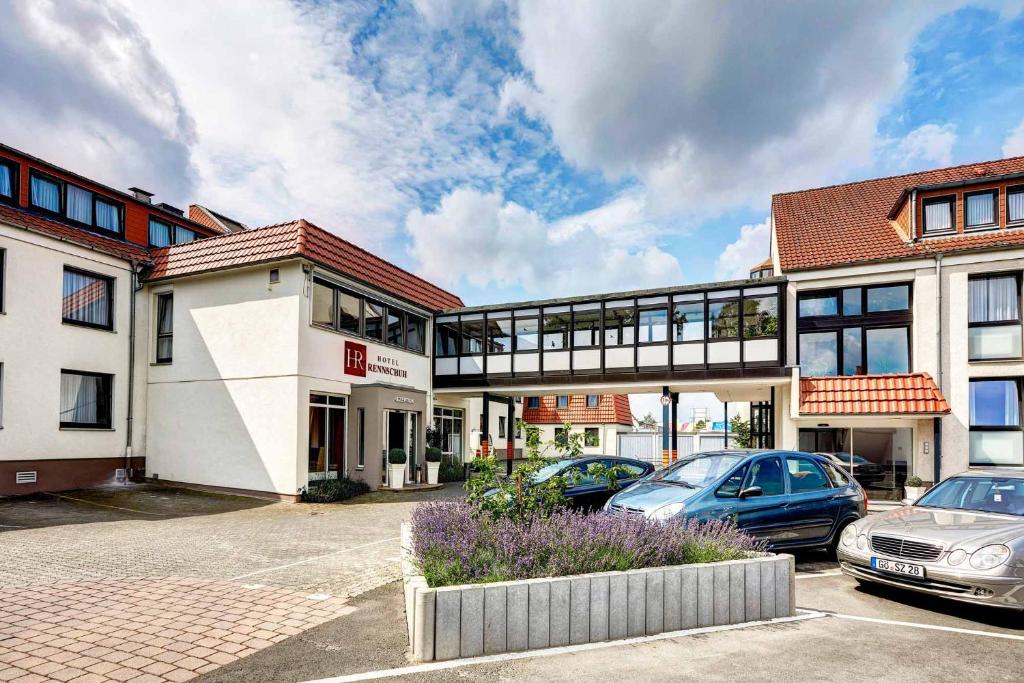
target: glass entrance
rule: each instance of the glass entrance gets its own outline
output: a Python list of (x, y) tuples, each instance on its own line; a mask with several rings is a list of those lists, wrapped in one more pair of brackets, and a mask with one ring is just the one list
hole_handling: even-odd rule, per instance
[(388, 486), (390, 473), (387, 458), (389, 451), (396, 448), (403, 450), (407, 456), (405, 475), (405, 482), (413, 481), (416, 470), (416, 462), (418, 417), (417, 413), (393, 410), (385, 410), (384, 415), (384, 445), (382, 457), (383, 463), (382, 481)]
[(308, 449), (308, 482), (339, 478), (339, 471), (344, 467), (345, 450), (346, 398), (342, 396), (331, 396), (320, 394), (310, 394)]
[(799, 447), (801, 451), (819, 453), (827, 456), (853, 476), (874, 498), (902, 497), (902, 488), (909, 473), (910, 459), (912, 452), (913, 432), (912, 428), (835, 428), (801, 429), (799, 433)]

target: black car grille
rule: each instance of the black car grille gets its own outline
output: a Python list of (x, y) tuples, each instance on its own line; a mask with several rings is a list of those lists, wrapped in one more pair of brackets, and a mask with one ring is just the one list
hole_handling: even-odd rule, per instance
[(873, 550), (890, 556), (904, 559), (924, 561), (934, 561), (941, 555), (943, 548), (939, 545), (921, 542), (898, 537), (879, 535), (871, 535), (871, 545)]

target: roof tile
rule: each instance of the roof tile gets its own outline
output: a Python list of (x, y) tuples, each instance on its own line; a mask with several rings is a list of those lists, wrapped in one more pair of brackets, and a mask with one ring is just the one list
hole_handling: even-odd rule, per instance
[(0, 204), (0, 220), (11, 225), (93, 249), (124, 260), (144, 262), (150, 261), (146, 249), (132, 243), (110, 238), (51, 219), (46, 218), (17, 207)]
[(633, 421), (628, 394), (618, 395), (607, 394), (599, 396), (598, 408), (587, 408), (587, 395), (570, 395), (568, 408), (557, 409), (556, 396), (540, 396), (540, 408), (523, 407), (523, 421), (530, 424), (563, 424), (567, 422), (575, 425), (582, 424), (622, 424), (631, 426)]
[(909, 373), (905, 374), (826, 377), (805, 377), (800, 379), (800, 401), (799, 414), (804, 415), (926, 415), (947, 414), (951, 411), (948, 403), (930, 375), (926, 373)]

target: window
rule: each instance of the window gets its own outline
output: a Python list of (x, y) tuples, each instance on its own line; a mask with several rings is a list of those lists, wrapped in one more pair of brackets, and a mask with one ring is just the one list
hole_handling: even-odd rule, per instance
[(356, 335), (360, 334), (362, 299), (347, 292), (338, 290), (337, 295), (337, 302), (338, 306), (337, 310), (338, 330), (348, 332)]
[(462, 320), (462, 354), (483, 354), (484, 321), (481, 319), (476, 320)]
[(335, 323), (334, 289), (329, 285), (319, 280), (314, 280), (313, 284), (312, 299), (312, 324), (333, 328)]
[(743, 338), (770, 337), (778, 335), (778, 304), (776, 296), (767, 296), (765, 297), (747, 298), (743, 299)]
[(964, 194), (965, 214), (965, 229), (993, 227), (997, 224), (998, 206), (998, 193), (994, 190), (988, 190)]
[(424, 342), (426, 331), (426, 322), (424, 318), (411, 314), (407, 314), (406, 348), (411, 351), (421, 354), (424, 350)]
[(183, 244), (191, 242), (195, 240), (197, 236), (193, 230), (179, 226), (175, 226), (175, 244)]
[(838, 488), (848, 485), (850, 482), (849, 476), (830, 463), (826, 463), (824, 466), (825, 471), (833, 486)]
[(983, 360), (1020, 358), (1022, 352), (1020, 306), (1020, 277), (1013, 273), (969, 278), (968, 342), (968, 360)]
[(847, 288), (842, 291), (842, 316), (860, 316), (862, 313), (862, 288)]
[(1021, 427), (1020, 379), (985, 379), (970, 381), (969, 404), (970, 422), (969, 455), (970, 465), (1024, 465), (1024, 432)]
[(387, 333), (386, 342), (391, 345), (399, 346), (403, 346), (404, 340), (404, 332), (405, 324), (403, 312), (390, 307), (387, 308)]
[(600, 447), (600, 430), (596, 427), (587, 427), (584, 431), (584, 447)]
[(365, 453), (366, 449), (365, 428), (365, 408), (357, 408), (356, 412), (357, 448), (357, 469), (363, 469), (365, 466)]
[(384, 335), (384, 305), (378, 302), (367, 300), (364, 303), (364, 335), (369, 339), (377, 341), (383, 341)]
[(807, 459), (793, 456), (787, 456), (786, 461), (791, 493), (802, 493), (823, 490), (831, 488), (828, 478), (817, 464)]
[(74, 221), (88, 225), (92, 225), (93, 221), (93, 196), (91, 192), (73, 185), (67, 185), (66, 212), (67, 219), (68, 218)]
[(745, 465), (737, 469), (716, 491), (716, 496), (728, 498), (737, 498), (742, 488), (742, 483), (746, 474), (747, 468)]
[(112, 424), (111, 406), (112, 402), (112, 375), (68, 370), (62, 370), (60, 388), (60, 409), (59, 422), (61, 428), (110, 429)]
[(556, 444), (563, 446), (568, 443), (567, 435), (565, 429), (562, 427), (554, 427), (554, 440)]
[(498, 416), (498, 438), (506, 438), (506, 416)]
[(276, 284), (280, 283), (280, 271), (278, 268), (274, 268), (269, 270), (268, 279), (269, 284)]
[(601, 316), (599, 308), (591, 310), (578, 310), (574, 312), (573, 331), (573, 344), (574, 348), (578, 348), (595, 347), (600, 345), (600, 320)]
[(18, 186), (17, 181), (17, 166), (14, 162), (0, 158), (0, 201), (11, 203), (16, 203)]
[(712, 302), (708, 304), (708, 339), (739, 338), (739, 300)]
[(459, 326), (457, 321), (450, 321), (436, 323), (435, 344), (435, 355), (439, 357), (452, 357), (457, 356), (460, 346), (460, 341)]
[(533, 397), (528, 397), (527, 402), (527, 407), (531, 409), (536, 409), (540, 408), (540, 398), (535, 396)]
[(800, 333), (799, 338), (799, 352), (800, 371), (802, 376), (833, 376), (837, 374), (838, 363), (837, 332), (818, 332), (816, 333)]
[(1016, 186), (1007, 189), (1007, 206), (1006, 219), (1008, 224), (1013, 223), (1024, 222), (1024, 186)]
[(62, 319), (65, 323), (111, 330), (113, 326), (112, 310), (113, 306), (113, 279), (65, 267), (63, 277)]
[(909, 372), (909, 328), (904, 327), (886, 328), (866, 329), (865, 334), (867, 373), (872, 374), (903, 373)]
[(909, 285), (899, 285), (867, 288), (867, 313), (878, 313), (894, 311), (905, 311), (909, 309), (910, 303), (910, 292)]
[(842, 349), (843, 359), (843, 374), (848, 376), (855, 375), (864, 374), (862, 339), (862, 329), (858, 327), (856, 328), (845, 328), (843, 331), (843, 345)]
[(151, 217), (149, 218), (149, 241), (151, 247), (163, 247), (170, 246), (174, 244), (184, 244), (194, 241), (197, 237), (196, 233), (192, 230), (181, 226), (173, 225), (167, 222)]
[(569, 314), (565, 312), (564, 314), (546, 315), (543, 318), (543, 342), (545, 350), (553, 350), (568, 349)]
[(558, 409), (568, 408), (569, 404), (569, 396), (565, 395), (557, 396), (557, 400), (556, 405)]
[(508, 319), (496, 320), (488, 319), (487, 326), (487, 332), (488, 354), (495, 354), (508, 353), (512, 351), (512, 344), (513, 340), (512, 331), (512, 321)]
[(639, 334), (638, 339), (640, 343), (661, 343), (667, 341), (668, 329), (668, 313), (667, 309), (648, 309), (639, 311), (638, 319), (639, 323)]
[(955, 196), (927, 199), (923, 201), (924, 215), (924, 235), (949, 233), (955, 231), (954, 216)]
[(600, 397), (599, 395), (587, 395), (587, 408), (599, 408)]
[(39, 208), (45, 211), (57, 214), (61, 213), (61, 189), (59, 183), (32, 172), (30, 175), (30, 202), (33, 207)]
[(627, 307), (610, 307), (606, 305), (604, 321), (604, 342), (606, 347), (632, 345), (635, 341), (636, 322), (634, 310), (631, 305)]
[(346, 397), (311, 393), (309, 397), (308, 440), (308, 482), (337, 479), (345, 467), (346, 429), (346, 415), (347, 401)]
[(538, 349), (538, 322), (537, 318), (517, 318), (515, 320), (515, 349), (517, 352), (524, 351), (534, 351)]
[(749, 480), (744, 488), (761, 487), (763, 496), (781, 495), (785, 493), (781, 464), (778, 458), (770, 457), (759, 460), (752, 465)]
[(700, 341), (704, 339), (705, 322), (703, 301), (678, 303), (674, 307), (673, 319), (674, 327), (674, 342)]
[(163, 293), (156, 296), (156, 363), (168, 363), (172, 362), (173, 340), (173, 293)]
[(833, 294), (815, 294), (811, 295), (803, 295), (799, 296), (798, 311), (799, 317), (803, 318), (814, 317), (833, 316), (837, 314), (838, 308), (837, 297)]

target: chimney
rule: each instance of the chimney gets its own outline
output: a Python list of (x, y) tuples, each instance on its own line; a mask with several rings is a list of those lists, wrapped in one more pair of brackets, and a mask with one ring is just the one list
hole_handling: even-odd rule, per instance
[(132, 187), (128, 189), (133, 195), (135, 199), (141, 202), (148, 203), (152, 203), (153, 193), (147, 191), (137, 187)]

